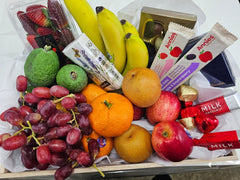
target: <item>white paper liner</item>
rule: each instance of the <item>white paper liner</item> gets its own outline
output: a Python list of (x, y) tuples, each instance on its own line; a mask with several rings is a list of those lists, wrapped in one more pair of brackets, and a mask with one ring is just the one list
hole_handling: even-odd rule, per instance
[[(1, 81), (0, 96), (0, 113), (10, 107), (14, 106), (18, 106), (17, 100), (20, 94), (16, 91), (15, 84), (16, 78), (18, 74), (23, 74), (24, 60), (26, 57), (25, 51), (19, 58), (15, 59), (8, 59), (7, 61), (3, 61), (1, 65), (2, 65), (6, 68), (2, 69), (7, 76), (1, 77)], [(205, 101), (223, 95), (227, 96), (235, 92), (235, 88), (219, 88), (211, 87), (209, 83), (206, 79), (201, 73), (198, 73), (193, 76), (189, 82), (191, 86), (197, 89), (199, 93), (199, 97), (196, 103)], [(27, 170), (22, 164), (20, 156), (19, 150), (13, 151), (12, 152), (6, 151), (0, 148), (0, 163), (7, 169), (12, 172), (19, 172)], [(219, 121), (219, 126), (212, 132), (232, 130), (240, 129), (240, 126), (237, 120), (238, 114), (238, 110), (234, 110), (234, 114), (230, 112), (231, 113), (226, 113), (217, 117)], [(205, 159), (210, 160), (214, 158), (227, 155), (232, 151), (228, 150), (220, 150), (210, 151), (206, 148), (200, 147), (194, 147), (192, 152), (189, 158)], [(109, 156), (102, 157), (96, 160), (96, 163), (100, 165), (122, 164), (126, 164), (127, 162), (121, 159), (117, 154), (114, 149)], [(161, 159), (155, 152), (144, 162), (152, 162), (160, 164), (166, 166), (171, 165), (171, 162)], [(147, 119), (141, 119), (143, 120), (133, 121), (133, 124), (137, 124), (145, 128), (150, 132), (152, 132), (154, 126), (149, 123)], [(8, 123), (0, 121), (0, 132), (2, 133), (6, 132), (13, 133), (14, 131)], [(199, 138), (203, 135), (195, 128), (194, 130), (188, 131), (193, 138)]]

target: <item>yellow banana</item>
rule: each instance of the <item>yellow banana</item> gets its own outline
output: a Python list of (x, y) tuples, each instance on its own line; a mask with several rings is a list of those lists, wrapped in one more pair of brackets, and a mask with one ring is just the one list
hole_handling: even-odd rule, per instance
[(121, 73), (123, 70), (125, 66), (126, 60), (126, 53), (124, 36), (124, 31), (120, 22), (117, 16), (111, 11), (107, 9), (102, 6), (98, 6), (97, 8), (96, 6), (97, 20), (98, 18), (99, 29), (103, 39), (107, 52), (107, 56), (110, 62), (112, 62), (117, 70)]
[(132, 69), (138, 67), (145, 67), (145, 69), (148, 65), (149, 57), (148, 50), (145, 44), (142, 39), (139, 36), (129, 33), (125, 36), (126, 45), (127, 59), (127, 61), (126, 66), (122, 74), (124, 77), (126, 73)]
[(86, 34), (89, 38), (104, 55), (106, 55), (106, 49), (102, 38), (98, 28), (98, 23), (96, 14), (94, 10), (88, 2), (87, 0), (64, 0), (64, 2), (67, 8), (77, 23), (81, 31)]
[(138, 36), (139, 36), (138, 30), (137, 30), (135, 26), (128, 21), (124, 19), (123, 19), (120, 21), (124, 30), (126, 36), (127, 32), (128, 33), (134, 34)]

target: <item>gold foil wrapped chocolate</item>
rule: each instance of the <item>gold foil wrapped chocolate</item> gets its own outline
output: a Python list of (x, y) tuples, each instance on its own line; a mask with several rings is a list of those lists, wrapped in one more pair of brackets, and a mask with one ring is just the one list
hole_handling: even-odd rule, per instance
[(197, 99), (198, 95), (198, 91), (194, 88), (190, 86), (186, 85), (182, 85), (178, 88), (177, 95), (180, 101), (186, 101), (184, 102), (191, 101), (195, 101)]
[(189, 117), (181, 119), (179, 121), (183, 126), (189, 130), (194, 129), (196, 125), (195, 126), (195, 121), (193, 117)]

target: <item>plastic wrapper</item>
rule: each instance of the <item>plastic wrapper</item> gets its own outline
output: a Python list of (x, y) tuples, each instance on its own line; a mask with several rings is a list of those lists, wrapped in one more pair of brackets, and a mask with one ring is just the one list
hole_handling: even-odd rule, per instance
[(120, 10), (118, 13), (119, 18), (124, 19), (126, 19), (133, 24), (138, 28), (139, 27), (140, 17), (141, 10), (143, 6), (156, 8), (185, 13), (189, 13), (197, 15), (197, 22), (195, 27), (196, 31), (198, 27), (204, 22), (206, 18), (204, 13), (202, 11), (194, 2), (187, 0), (179, 0), (181, 1), (175, 0), (171, 1), (157, 0), (152, 0), (148, 1), (144, 0), (137, 0), (133, 1), (128, 5)]
[(15, 29), (23, 43), (26, 48), (30, 51), (33, 49), (40, 47), (42, 48), (46, 45), (50, 46), (55, 49), (60, 59), (61, 66), (63, 65), (69, 60), (62, 54), (62, 50), (70, 43), (79, 35), (79, 31), (78, 27), (74, 24), (74, 20), (67, 10), (64, 4), (59, 0), (32, 0), (28, 1), (20, 0), (8, 0), (6, 6), (10, 19)]

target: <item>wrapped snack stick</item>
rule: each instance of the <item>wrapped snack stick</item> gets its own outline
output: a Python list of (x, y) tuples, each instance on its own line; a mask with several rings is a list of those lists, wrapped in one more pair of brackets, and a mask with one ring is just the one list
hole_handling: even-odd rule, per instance
[(217, 132), (213, 133), (209, 133), (205, 134), (199, 139), (193, 139), (194, 145), (196, 146), (200, 146), (208, 148), (209, 150), (226, 149), (235, 149), (240, 148), (240, 131), (238, 130), (232, 130), (234, 131)]
[(209, 114), (218, 115), (226, 113), (232, 111), (230, 110), (239, 109), (240, 107), (240, 96), (236, 91), (234, 94), (227, 96), (221, 96), (210, 100), (196, 105), (194, 106), (186, 107), (186, 108), (181, 110), (181, 117), (183, 118), (194, 117), (203, 113), (205, 114)]
[(177, 88), (182, 84), (188, 80), (197, 72), (210, 62), (224, 50), (238, 39), (238, 38), (226, 30), (223, 26), (218, 23), (216, 23), (208, 33), (194, 46), (186, 53), (186, 55), (181, 58), (161, 79), (162, 90), (173, 91)]
[(176, 62), (180, 56), (182, 52), (190, 38), (194, 35), (194, 30), (172, 22), (170, 22), (168, 27), (168, 31), (166, 33), (159, 49), (156, 55), (150, 68), (151, 69), (155, 71), (159, 76), (160, 79)]
[(111, 64), (108, 60), (94, 44), (86, 35), (87, 34), (82, 33), (80, 36), (66, 47), (64, 48), (63, 52), (69, 59), (83, 68), (87, 73), (89, 77), (90, 78), (98, 85), (104, 89), (108, 91), (116, 90), (121, 88), (123, 77), (117, 70), (112, 63)]

